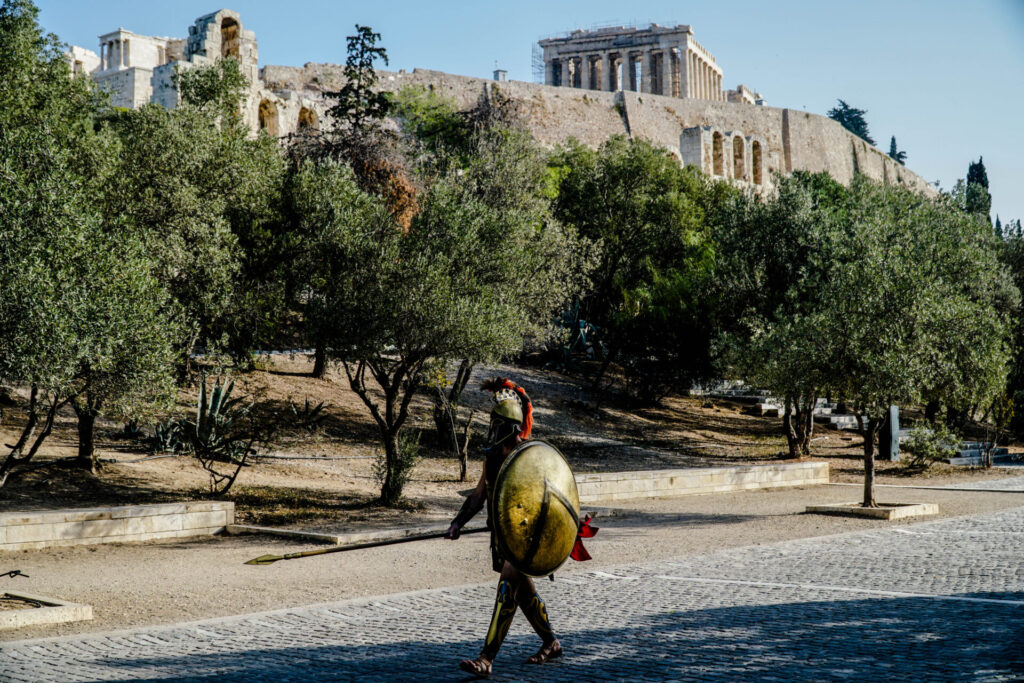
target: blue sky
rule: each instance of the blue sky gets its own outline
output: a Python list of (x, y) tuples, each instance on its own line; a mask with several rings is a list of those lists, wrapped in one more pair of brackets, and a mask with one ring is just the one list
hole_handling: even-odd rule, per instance
[(374, 2), (311, 0), (291, 3), (239, 0), (220, 6), (201, 0), (155, 3), (136, 0), (37, 0), (42, 25), (65, 41), (96, 50), (98, 35), (120, 27), (143, 34), (184, 37), (195, 18), (225, 6), (240, 12), (243, 25), (257, 34), (260, 64), (300, 65), (306, 62), (344, 62), (346, 37), (358, 21), (382, 33), (392, 69), (420, 67), (473, 76), (489, 76), (496, 62), (515, 80), (532, 80), (531, 47), (541, 37), (577, 28), (614, 24), (689, 24), (723, 69), (727, 88), (742, 83), (762, 93), (770, 105), (824, 114), (840, 98), (868, 112), (866, 118), (878, 146), (887, 152), (891, 134), (908, 154), (907, 167), (947, 189), (966, 174), (968, 163), (983, 155), (993, 197), (993, 217), (1024, 219), (1024, 5), (1024, 0), (929, 1), (863, 0), (855, 3), (830, 0), (719, 1), (655, 0), (640, 2), (597, 0), (444, 1), (378, 0)]

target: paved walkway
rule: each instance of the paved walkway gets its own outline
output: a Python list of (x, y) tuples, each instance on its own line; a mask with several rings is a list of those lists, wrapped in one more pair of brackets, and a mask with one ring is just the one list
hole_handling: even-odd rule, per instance
[(951, 485), (949, 488), (963, 489), (968, 490), (991, 490), (1024, 491), (1024, 476), (1018, 476), (1007, 478), (978, 481)]
[[(519, 617), (497, 663), (494, 680), (594, 681), (599, 680), (801, 681), (805, 680), (1024, 681), (1024, 507), (993, 514), (725, 551), (679, 560), (637, 564), (604, 571), (562, 573), (555, 582), (538, 582), (568, 657), (540, 668), (521, 663), (538, 643)], [(13, 642), (0, 645), (0, 681), (199, 681), (462, 680), (456, 661), (477, 651), (490, 614), (493, 589), (490, 585), (456, 587), (121, 633)], [(591, 543), (592, 552), (600, 552), (600, 536)]]

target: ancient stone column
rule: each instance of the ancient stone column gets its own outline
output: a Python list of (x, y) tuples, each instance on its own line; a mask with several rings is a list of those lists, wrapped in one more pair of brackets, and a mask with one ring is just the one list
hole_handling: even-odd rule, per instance
[(606, 51), (601, 54), (601, 90), (608, 92), (614, 91), (614, 81), (612, 73), (613, 64), (610, 53)]
[(555, 64), (554, 60), (550, 60), (545, 63), (545, 84), (550, 86), (554, 84)]
[(580, 58), (580, 64), (581, 72), (580, 85), (581, 89), (587, 90), (591, 89), (591, 72), (590, 55), (583, 53)]
[(681, 67), (675, 50), (670, 49), (664, 51), (666, 63), (670, 64), (669, 75), (670, 79), (669, 94), (674, 97), (685, 97), (687, 92), (688, 82), (685, 69)]
[(560, 81), (559, 85), (562, 87), (571, 87), (570, 74), (569, 66), (570, 62), (570, 58), (564, 58), (560, 60)]
[(653, 64), (654, 60), (652, 51), (648, 49), (642, 52), (642, 61), (641, 65), (642, 71), (641, 76), (640, 91), (646, 93), (653, 93), (654, 83), (652, 77)]
[(686, 67), (688, 75), (687, 79), (688, 83), (687, 97), (692, 98), (696, 96), (696, 72), (694, 66), (694, 55), (688, 51), (686, 55)]

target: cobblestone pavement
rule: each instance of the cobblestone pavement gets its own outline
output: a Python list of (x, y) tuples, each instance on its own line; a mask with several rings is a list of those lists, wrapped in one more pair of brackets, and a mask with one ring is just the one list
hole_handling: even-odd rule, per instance
[[(539, 644), (520, 615), (495, 666), (495, 680), (595, 681), (599, 680), (802, 681), (841, 680), (1024, 681), (1024, 507), (998, 513), (723, 551), (696, 557), (623, 566), (603, 571), (568, 571), (538, 584), (567, 656), (538, 668), (522, 662)], [(0, 643), (0, 680), (13, 682), (70, 681), (199, 681), (466, 680), (456, 662), (477, 652), (490, 615), (494, 587), (478, 585), (424, 591), (135, 631)], [(600, 553), (600, 535), (589, 543), (592, 552)]]

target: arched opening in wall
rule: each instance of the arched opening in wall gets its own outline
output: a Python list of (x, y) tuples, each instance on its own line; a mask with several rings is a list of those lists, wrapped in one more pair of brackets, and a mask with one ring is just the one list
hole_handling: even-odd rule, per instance
[(745, 176), (744, 159), (744, 143), (741, 136), (734, 136), (733, 141), (733, 178), (743, 180)]
[(221, 27), (221, 58), (232, 57), (239, 61), (239, 40), (240, 26), (237, 20), (230, 17), (226, 17), (222, 20)]
[(753, 182), (756, 184), (762, 184), (762, 150), (760, 142), (756, 140), (752, 142), (752, 170)]
[(262, 100), (259, 106), (258, 113), (258, 119), (259, 129), (274, 137), (278, 137), (278, 114), (276, 105), (267, 100)]
[(298, 122), (298, 131), (301, 133), (311, 133), (319, 130), (319, 123), (317, 115), (313, 110), (304, 107), (299, 111)]
[(712, 149), (713, 175), (720, 176), (724, 176), (724, 161), (723, 138), (722, 133), (714, 132), (712, 140)]

